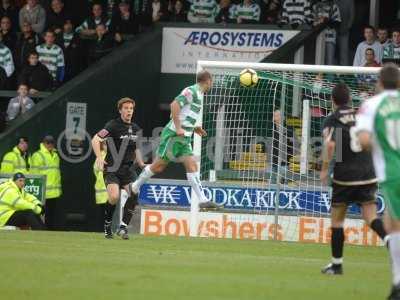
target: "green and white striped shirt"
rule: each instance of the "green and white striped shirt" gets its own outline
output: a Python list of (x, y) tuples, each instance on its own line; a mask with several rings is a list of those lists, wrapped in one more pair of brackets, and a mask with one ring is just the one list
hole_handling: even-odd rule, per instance
[[(193, 135), (194, 128), (200, 116), (204, 95), (197, 83), (184, 89), (175, 99), (180, 106), (181, 110), (179, 116), (179, 121), (180, 119), (182, 130), (183, 128), (185, 132), (185, 136), (190, 137)], [(169, 129), (173, 131), (177, 131), (176, 130), (173, 120), (171, 119), (169, 123), (165, 126)]]
[(193, 15), (197, 17), (201, 17), (208, 18), (213, 17), (217, 14), (216, 13), (218, 6), (217, 2), (214, 0), (188, 0), (191, 4), (189, 12)]
[(1, 67), (5, 70), (7, 77), (10, 77), (14, 71), (15, 69), (12, 55), (10, 49), (6, 46), (4, 44), (0, 43), (0, 67)]
[(57, 73), (57, 69), (65, 66), (64, 59), (63, 51), (62, 50), (59, 46), (54, 44), (50, 47), (45, 44), (41, 44), (36, 47), (36, 51), (38, 52), (39, 56), (39, 61), (47, 67), (50, 73), (54, 79), (56, 79)]
[(240, 18), (244, 20), (248, 20), (257, 21), (257, 23), (260, 19), (260, 9), (259, 5), (255, 3), (252, 3), (249, 5), (242, 3), (241, 4), (235, 5), (233, 10), (233, 14), (235, 19)]

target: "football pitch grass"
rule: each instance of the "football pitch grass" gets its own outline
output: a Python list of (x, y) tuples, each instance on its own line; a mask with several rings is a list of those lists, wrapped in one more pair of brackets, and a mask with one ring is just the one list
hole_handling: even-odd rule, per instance
[(350, 246), (345, 247), (344, 275), (333, 277), (320, 274), (320, 269), (329, 261), (330, 251), (328, 245), (289, 243), (266, 241), (249, 241), (213, 239), (194, 239), (167, 237), (146, 237), (134, 234), (128, 242), (116, 238), (112, 240), (105, 240), (102, 234), (63, 232), (0, 231), (0, 299), (8, 300), (39, 299), (96, 299), (144, 299), (148, 300), (171, 299), (193, 299), (197, 300), (224, 299), (335, 299), (385, 299), (389, 291), (390, 283), (390, 266), (386, 248)]

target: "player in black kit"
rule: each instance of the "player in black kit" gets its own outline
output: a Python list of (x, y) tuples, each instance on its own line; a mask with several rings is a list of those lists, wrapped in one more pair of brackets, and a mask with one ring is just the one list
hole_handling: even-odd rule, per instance
[(321, 182), (326, 185), (328, 181), (330, 161), (335, 157), (332, 182), (331, 219), (331, 229), (332, 231), (331, 240), (332, 262), (322, 269), (322, 273), (334, 275), (342, 274), (344, 234), (343, 226), (348, 205), (355, 203), (361, 206), (362, 216), (366, 223), (378, 234), (381, 239), (385, 240), (386, 234), (382, 220), (377, 217), (376, 197), (377, 187), (377, 179), (375, 175), (372, 159), (370, 152), (363, 151), (354, 131), (356, 111), (349, 106), (350, 98), (350, 91), (346, 84), (340, 82), (332, 89), (332, 99), (335, 109), (325, 120), (323, 127), (323, 133), (324, 145), (322, 169), (320, 175)]
[[(123, 239), (129, 239), (128, 232), (126, 227), (132, 218), (132, 214), (137, 203), (137, 196), (130, 193), (129, 184), (137, 178), (134, 169), (134, 165), (135, 159), (141, 167), (145, 166), (138, 149), (136, 149), (137, 134), (140, 130), (139, 126), (132, 122), (135, 105), (135, 101), (129, 98), (123, 98), (119, 100), (117, 105), (120, 116), (116, 119), (110, 121), (96, 134), (92, 140), (93, 149), (96, 156), (96, 163), (98, 168), (104, 172), (104, 180), (107, 188), (108, 198), (105, 208), (105, 217), (104, 230), (106, 238), (113, 238), (111, 227), (113, 214), (117, 203), (120, 198), (120, 189), (125, 189), (129, 196), (124, 206), (123, 212), (122, 223), (117, 233)], [(100, 149), (100, 143), (107, 142), (107, 153), (105, 158), (103, 159)]]

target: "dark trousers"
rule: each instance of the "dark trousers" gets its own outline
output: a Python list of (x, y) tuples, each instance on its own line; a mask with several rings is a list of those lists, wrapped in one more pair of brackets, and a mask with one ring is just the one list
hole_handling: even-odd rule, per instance
[(53, 198), (51, 199), (46, 199), (45, 206), (45, 224), (48, 230), (56, 230), (57, 228), (57, 220), (56, 220), (58, 208), (59, 198)]
[(33, 230), (45, 230), (46, 228), (41, 219), (40, 220), (40, 216), (35, 214), (32, 210), (25, 210), (21, 211), (16, 211), (10, 218), (6, 223), (5, 225), (11, 226), (15, 226), (19, 227), (24, 226), (28, 226)]

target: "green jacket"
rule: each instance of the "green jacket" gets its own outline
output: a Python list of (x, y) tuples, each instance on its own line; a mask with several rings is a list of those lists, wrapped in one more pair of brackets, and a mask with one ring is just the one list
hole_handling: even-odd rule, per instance
[(42, 203), (35, 197), (31, 194), (27, 193), (24, 189), (20, 190), (14, 181), (10, 180), (4, 183), (0, 184), (0, 226), (4, 226), (9, 219), (16, 211), (25, 210), (32, 210), (34, 213), (39, 214), (41, 213), (41, 207), (38, 205)]
[(51, 199), (60, 197), (62, 193), (61, 187), (61, 183), (60, 162), (59, 156), (56, 150), (52, 150), (51, 153), (41, 142), (40, 149), (33, 154), (31, 160), (31, 168), (30, 173), (36, 175), (46, 175), (46, 199)]

